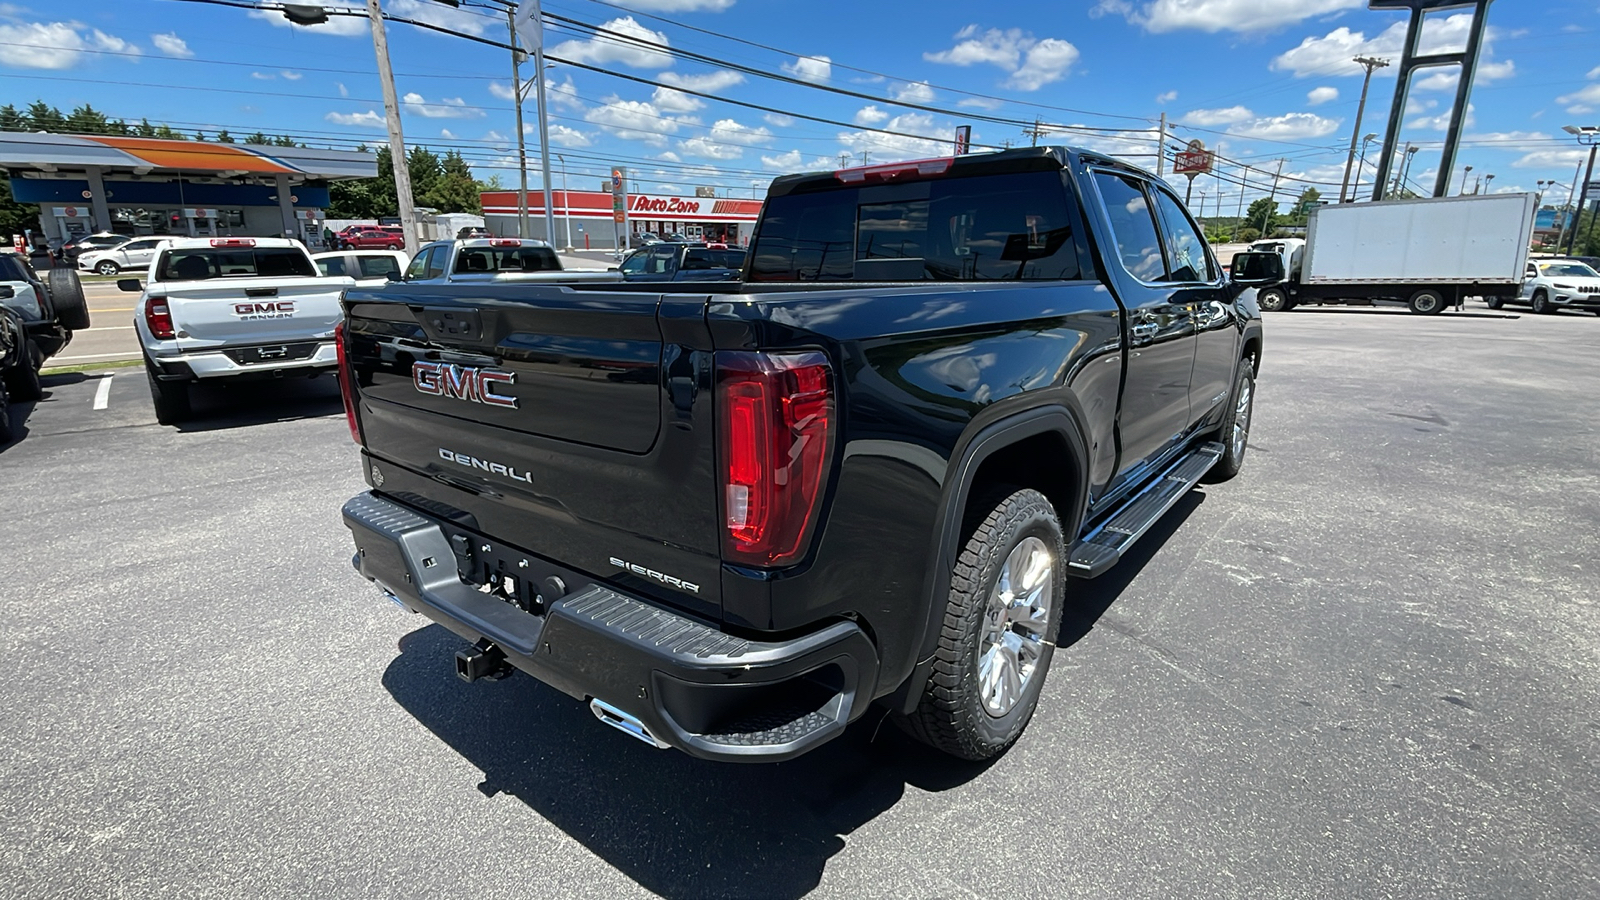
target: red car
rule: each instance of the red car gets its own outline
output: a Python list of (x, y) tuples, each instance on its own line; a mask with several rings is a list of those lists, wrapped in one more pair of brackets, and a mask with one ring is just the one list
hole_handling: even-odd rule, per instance
[(381, 249), (396, 250), (404, 248), (404, 238), (399, 229), (393, 229), (373, 227), (360, 229), (347, 234), (341, 234), (339, 239), (346, 249)]

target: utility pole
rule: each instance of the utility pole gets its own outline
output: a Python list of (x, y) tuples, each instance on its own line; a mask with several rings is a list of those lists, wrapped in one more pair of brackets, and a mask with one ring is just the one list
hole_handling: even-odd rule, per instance
[(1046, 133), (1042, 127), (1040, 118), (1036, 117), (1035, 121), (1031, 129), (1023, 129), (1022, 133), (1030, 137), (1030, 146), (1038, 147), (1038, 139)]
[(1361, 126), (1371, 78), (1374, 70), (1390, 65), (1387, 60), (1368, 57), (1356, 57), (1353, 61), (1365, 67), (1365, 75), (1356, 118), (1352, 133), (1339, 202), (1347, 202), (1346, 193), (1350, 181), (1351, 167), (1356, 155), (1356, 145)]
[[(1556, 245), (1558, 252), (1567, 235), (1568, 212), (1565, 207), (1571, 206), (1573, 199), (1577, 192), (1584, 165), (1581, 158), (1577, 165), (1573, 184), (1561, 211), (1561, 220)], [(1576, 229), (1576, 213), (1572, 213), (1572, 227)]]
[(419, 246), (419, 240), (412, 189), (405, 150), (397, 96), (388, 50), (382, 11), (378, 0), (367, 0), (367, 7), (384, 100), (390, 152), (406, 252), (410, 256), (415, 256)]
[[(1160, 113), (1160, 120), (1158, 136), (1157, 159), (1157, 176), (1161, 178), (1164, 174), (1164, 167), (1166, 128), (1167, 121), (1165, 112)], [(1192, 187), (1192, 176), (1190, 182)]]
[(530, 221), (528, 201), (528, 179), (523, 114), (523, 83), (520, 77), (520, 64), (521, 54), (517, 49), (516, 6), (507, 7), (508, 24), (510, 31), (510, 41), (513, 48), (511, 54), (513, 79), (512, 86), (514, 97), (515, 119), (520, 182), (518, 197), (518, 209), (519, 237), (530, 237)]
[(1268, 237), (1267, 232), (1271, 217), (1276, 210), (1276, 193), (1283, 168), (1286, 163), (1285, 159), (1280, 158), (1269, 198), (1269, 206), (1264, 210), (1263, 223), (1260, 234), (1264, 238)]
[[(1582, 144), (1587, 144), (1590, 149), (1587, 159), (1587, 165), (1579, 197), (1579, 201), (1574, 214), (1574, 223), (1568, 239), (1568, 256), (1574, 252), (1579, 226), (1589, 198), (1589, 186), (1593, 177), (1596, 149), (1600, 147), (1600, 140), (1596, 140), (1600, 133), (1600, 129), (1590, 125), (1579, 128), (1564, 125), (1564, 130), (1577, 137)], [(1589, 229), (1592, 233), (1593, 225), (1592, 221)]]
[(1238, 207), (1233, 234), (1233, 242), (1237, 243), (1243, 217), (1245, 193), (1248, 187), (1248, 175), (1251, 167), (1243, 164), (1240, 180), (1240, 190)]

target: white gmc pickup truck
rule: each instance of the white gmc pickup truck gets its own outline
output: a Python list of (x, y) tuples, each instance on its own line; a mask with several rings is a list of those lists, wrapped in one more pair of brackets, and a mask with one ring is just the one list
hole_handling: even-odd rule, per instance
[(143, 284), (136, 278), (117, 282), (124, 291), (143, 291), (134, 314), (158, 422), (172, 425), (190, 416), (189, 387), (192, 382), (333, 373), (338, 365), (333, 330), (342, 317), (340, 294), (355, 283), (350, 277), (321, 277), (307, 250), (298, 242), (282, 238), (188, 238), (166, 241), (156, 253)]

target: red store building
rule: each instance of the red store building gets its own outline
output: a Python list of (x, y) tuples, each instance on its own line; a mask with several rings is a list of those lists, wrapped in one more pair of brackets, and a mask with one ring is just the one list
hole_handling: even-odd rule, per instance
[[(649, 232), (664, 236), (678, 232), (695, 240), (722, 241), (734, 246), (747, 244), (763, 203), (759, 200), (643, 194), (631, 194), (627, 196), (628, 214), (627, 229), (634, 234)], [(625, 226), (615, 221), (613, 195), (599, 191), (553, 191), (555, 246), (598, 249), (615, 248)], [(518, 233), (517, 191), (484, 192), (480, 196), (487, 228), (494, 234), (514, 236)], [(530, 237), (545, 240), (544, 193), (529, 191)]]

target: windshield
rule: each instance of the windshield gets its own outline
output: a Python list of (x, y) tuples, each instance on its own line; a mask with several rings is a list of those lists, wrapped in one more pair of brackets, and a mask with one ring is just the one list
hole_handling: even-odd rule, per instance
[(298, 249), (286, 247), (246, 249), (196, 248), (170, 250), (163, 253), (157, 268), (159, 281), (193, 281), (234, 277), (314, 277), (318, 274), (310, 259)]
[(969, 281), (1078, 279), (1080, 266), (1068, 196), (1059, 171), (961, 177), (897, 184), (830, 189), (771, 198), (767, 203), (750, 256), (747, 278), (752, 281)]
[(459, 253), (454, 268), (454, 274), (522, 273), (561, 270), (561, 265), (553, 250), (546, 247), (466, 247)]
[(1540, 272), (1547, 277), (1600, 278), (1600, 274), (1588, 266), (1580, 263), (1552, 263), (1539, 266)]

